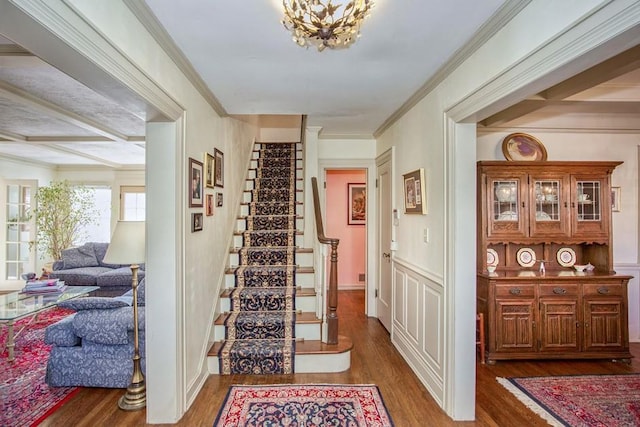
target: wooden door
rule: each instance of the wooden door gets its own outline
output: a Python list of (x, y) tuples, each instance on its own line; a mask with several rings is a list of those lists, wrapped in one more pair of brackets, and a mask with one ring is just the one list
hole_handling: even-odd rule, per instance
[(489, 239), (509, 239), (525, 237), (529, 235), (528, 222), (528, 212), (526, 208), (527, 198), (527, 174), (486, 174), (485, 194), (486, 198), (484, 208), (487, 212), (487, 235)]
[(540, 298), (540, 352), (577, 353), (580, 349), (580, 339), (578, 333), (579, 322), (578, 315), (579, 309), (577, 296), (559, 297), (544, 297)]
[(495, 305), (495, 326), (496, 352), (535, 352), (535, 303), (534, 299), (511, 299), (497, 299)]
[(570, 181), (568, 175), (564, 174), (554, 174), (536, 173), (529, 176), (529, 203), (530, 233), (530, 237), (551, 237), (564, 239), (569, 237), (571, 233), (570, 227), (571, 225), (569, 213)]
[(575, 238), (584, 238), (586, 241), (607, 243), (609, 238), (609, 227), (611, 211), (610, 189), (608, 177), (583, 175), (572, 175), (571, 180), (571, 206), (572, 236)]

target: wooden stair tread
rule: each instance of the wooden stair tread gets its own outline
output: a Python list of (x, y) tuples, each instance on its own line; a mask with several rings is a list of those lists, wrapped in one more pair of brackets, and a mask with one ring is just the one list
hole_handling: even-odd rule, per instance
[[(298, 355), (323, 354), (340, 354), (352, 350), (353, 346), (352, 340), (348, 337), (339, 334), (338, 339), (338, 344), (331, 345), (323, 343), (319, 340), (308, 340), (296, 342), (295, 354)], [(208, 353), (208, 356), (217, 356), (223, 344), (223, 341), (213, 343)]]
[[(315, 271), (313, 267), (300, 267), (296, 266), (296, 268), (295, 272), (298, 273), (314, 273)], [(235, 271), (239, 266), (237, 267), (228, 267), (225, 269), (225, 273), (228, 274), (234, 273)], [(242, 266), (245, 267), (284, 267), (282, 266), (274, 266), (269, 265), (265, 266)]]
[[(313, 249), (311, 248), (300, 248), (296, 247), (295, 251), (297, 254), (308, 253), (313, 253)], [(264, 248), (262, 247), (254, 246), (250, 246), (246, 247), (235, 247), (230, 249), (230, 253), (235, 253), (233, 254), (239, 253), (240, 249), (247, 248)], [(272, 247), (275, 248), (287, 248), (286, 246), (284, 247)]]
[[(238, 236), (248, 231), (248, 232), (252, 232), (252, 230), (247, 230), (243, 231), (234, 231), (234, 235)], [(282, 231), (288, 231), (286, 230), (253, 230), (256, 232), (267, 232), (271, 231), (275, 232)], [(297, 235), (303, 235), (303, 231), (299, 230), (296, 230), (294, 234)]]
[[(296, 324), (317, 324), (321, 323), (321, 319), (317, 318), (315, 312), (297, 312), (295, 320)], [(230, 312), (226, 312), (220, 314), (217, 318), (214, 323), (216, 325), (223, 325), (226, 320), (231, 313)]]
[[(241, 202), (241, 205), (248, 205), (252, 203), (277, 203), (275, 202)], [(300, 201), (295, 201), (294, 204), (298, 205), (302, 205), (304, 203)], [(279, 203), (285, 204), (289, 202), (276, 202)], [(259, 216), (265, 216), (263, 215), (256, 215)]]
[[(296, 287), (296, 296), (314, 296), (316, 295), (315, 288), (300, 287)], [(236, 288), (225, 288), (222, 292), (220, 296), (222, 298), (228, 298), (230, 295), (231, 291), (235, 289)]]

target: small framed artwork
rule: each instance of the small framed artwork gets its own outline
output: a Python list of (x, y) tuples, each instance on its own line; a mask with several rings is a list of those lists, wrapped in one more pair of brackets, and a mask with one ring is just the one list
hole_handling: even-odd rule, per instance
[(224, 187), (224, 155), (219, 149), (214, 149), (215, 164), (214, 173), (214, 185), (217, 187)]
[(216, 193), (216, 207), (222, 207), (223, 205), (223, 194), (221, 193)]
[(189, 158), (189, 181), (187, 190), (189, 195), (189, 207), (203, 207), (203, 187), (202, 183), (203, 175), (203, 163), (192, 158)]
[(620, 187), (612, 187), (611, 190), (611, 201), (612, 211), (615, 212), (619, 212), (620, 210)]
[(205, 171), (205, 186), (208, 188), (214, 188), (214, 182), (213, 178), (214, 174), (214, 158), (210, 153), (205, 153), (204, 165)]
[(404, 198), (405, 214), (427, 214), (425, 191), (426, 184), (424, 176), (424, 168), (419, 169), (403, 175)]
[(206, 194), (206, 216), (213, 216), (214, 210), (213, 198), (213, 194)]
[(508, 135), (503, 139), (502, 146), (503, 154), (507, 160), (514, 161), (547, 161), (547, 151), (541, 141), (531, 135), (524, 133), (513, 133)]
[(202, 231), (203, 229), (203, 215), (200, 211), (200, 213), (192, 213), (192, 232)]
[(363, 183), (347, 183), (348, 203), (348, 225), (364, 225), (366, 222), (366, 185)]

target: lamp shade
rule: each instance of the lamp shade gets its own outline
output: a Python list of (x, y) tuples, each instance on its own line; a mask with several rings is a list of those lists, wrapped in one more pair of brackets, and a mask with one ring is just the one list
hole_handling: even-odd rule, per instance
[(139, 264), (145, 261), (145, 221), (118, 221), (112, 236), (106, 253), (103, 260), (104, 263), (113, 264)]

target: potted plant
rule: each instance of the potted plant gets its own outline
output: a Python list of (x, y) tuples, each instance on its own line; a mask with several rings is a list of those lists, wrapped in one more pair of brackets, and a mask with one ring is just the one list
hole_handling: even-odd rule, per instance
[(41, 257), (48, 254), (54, 261), (62, 258), (62, 250), (71, 246), (82, 238), (81, 228), (95, 222), (96, 212), (93, 200), (90, 196), (91, 190), (83, 186), (72, 185), (66, 181), (52, 181), (49, 186), (37, 188), (36, 197), (36, 206), (35, 213), (37, 247)]

